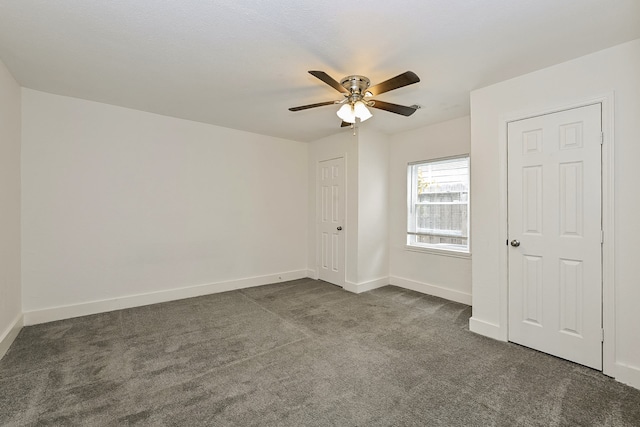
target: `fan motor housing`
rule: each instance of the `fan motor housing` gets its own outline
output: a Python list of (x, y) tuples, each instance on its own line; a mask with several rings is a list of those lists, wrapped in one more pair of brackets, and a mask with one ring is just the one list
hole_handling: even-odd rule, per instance
[(353, 75), (343, 78), (339, 83), (352, 94), (364, 94), (366, 90), (370, 85), (370, 80), (366, 77), (358, 75)]

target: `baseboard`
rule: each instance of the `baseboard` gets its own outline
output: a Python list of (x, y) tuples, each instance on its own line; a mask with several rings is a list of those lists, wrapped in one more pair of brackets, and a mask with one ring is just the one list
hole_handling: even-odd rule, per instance
[(362, 293), (368, 291), (385, 286), (389, 285), (389, 277), (384, 277), (366, 282), (356, 283), (346, 281), (343, 289), (350, 292), (357, 293)]
[(389, 283), (392, 285), (430, 295), (465, 304), (471, 305), (471, 294), (434, 285), (395, 276), (389, 276)]
[(502, 328), (498, 325), (472, 317), (469, 320), (469, 331), (497, 340), (505, 342), (509, 339), (508, 338)]
[(15, 339), (18, 335), (24, 324), (24, 318), (22, 314), (19, 314), (16, 318), (2, 334), (0, 337), (0, 359), (5, 355), (8, 350)]
[(117, 298), (102, 300), (30, 311), (24, 312), (24, 325), (31, 325), (82, 316), (128, 308), (153, 304), (235, 290), (291, 280), (299, 279), (308, 277), (306, 269), (227, 281), (160, 291), (142, 294), (125, 296)]
[(615, 365), (615, 379), (618, 381), (628, 385), (637, 389), (640, 389), (640, 368), (618, 362)]
[(308, 269), (307, 271), (307, 275), (306, 277), (316, 280), (318, 280), (318, 273), (315, 271), (317, 270)]

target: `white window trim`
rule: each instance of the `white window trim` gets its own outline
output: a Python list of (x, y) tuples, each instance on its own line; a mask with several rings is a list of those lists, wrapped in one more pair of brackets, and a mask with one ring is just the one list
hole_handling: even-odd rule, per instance
[(470, 259), (471, 258), (471, 254), (472, 253), (449, 249), (441, 249), (424, 247), (418, 246), (414, 246), (406, 244), (405, 246), (405, 250), (415, 252), (437, 255), (450, 257)]
[[(405, 250), (408, 251), (456, 258), (471, 259), (472, 255), (471, 252), (470, 207), (471, 192), (469, 188), (469, 193), (467, 205), (468, 209), (469, 220), (468, 228), (469, 230), (467, 238), (469, 243), (467, 251), (463, 250), (450, 249), (412, 245), (405, 243)], [(407, 164), (407, 168), (418, 164), (465, 158), (469, 158), (469, 182), (471, 173), (470, 154), (467, 153), (450, 156), (410, 162)], [(413, 178), (407, 175), (407, 195), (413, 186), (412, 179)], [(405, 217), (408, 222), (411, 201), (408, 196), (407, 201), (407, 209)], [(405, 224), (404, 238), (406, 243), (408, 234), (409, 236), (408, 224)]]

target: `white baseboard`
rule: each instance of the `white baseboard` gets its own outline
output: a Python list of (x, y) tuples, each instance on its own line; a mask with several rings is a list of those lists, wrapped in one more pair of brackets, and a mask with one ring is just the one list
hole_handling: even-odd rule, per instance
[(0, 359), (5, 355), (8, 350), (15, 339), (18, 335), (24, 324), (24, 318), (22, 314), (19, 314), (16, 318), (0, 336)]
[(628, 385), (637, 389), (640, 389), (640, 368), (618, 362), (615, 365), (615, 379), (618, 381)]
[(506, 332), (498, 325), (472, 317), (469, 320), (469, 327), (470, 331), (493, 339), (505, 342), (508, 341), (508, 337), (506, 336)]
[(429, 284), (395, 276), (389, 276), (389, 283), (392, 285), (430, 295), (465, 304), (471, 305), (471, 294), (430, 284)]
[(306, 277), (316, 280), (318, 280), (318, 274), (316, 270), (308, 269), (307, 271), (307, 275)]
[(89, 302), (30, 311), (24, 313), (24, 325), (31, 325), (93, 314), (146, 305), (229, 291), (286, 281), (299, 279), (307, 277), (306, 269), (228, 281), (160, 291), (142, 294), (125, 296), (116, 298)]
[(389, 277), (382, 277), (382, 278), (360, 283), (356, 283), (345, 281), (344, 290), (355, 293), (362, 293), (368, 291), (385, 286), (389, 285)]

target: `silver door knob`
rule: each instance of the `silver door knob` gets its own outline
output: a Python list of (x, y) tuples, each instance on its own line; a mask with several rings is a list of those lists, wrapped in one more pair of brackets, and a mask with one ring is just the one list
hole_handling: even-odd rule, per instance
[(514, 239), (510, 243), (511, 246), (516, 247), (520, 246), (520, 242), (519, 241)]
[(341, 231), (342, 229), (341, 225), (340, 227), (339, 225), (337, 228), (338, 231)]

